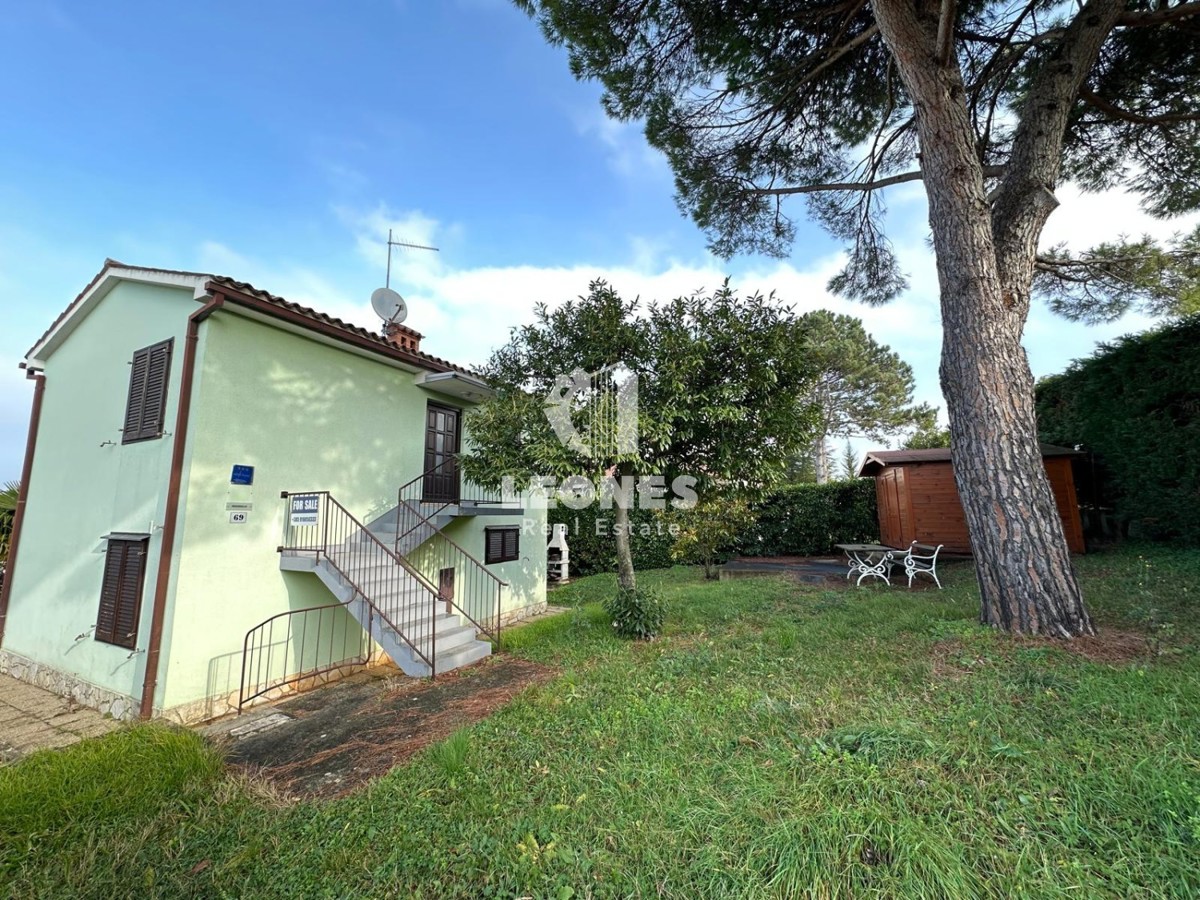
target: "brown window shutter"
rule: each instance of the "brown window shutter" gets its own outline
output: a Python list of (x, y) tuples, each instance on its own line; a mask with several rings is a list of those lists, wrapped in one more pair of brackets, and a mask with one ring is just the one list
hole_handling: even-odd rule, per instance
[(148, 538), (128, 539), (109, 538), (95, 633), (96, 640), (132, 649), (136, 647), (137, 634), (148, 544)]
[(150, 353), (148, 349), (136, 351), (132, 361), (126, 411), (121, 442), (126, 443), (137, 439), (140, 432), (146, 387), (146, 379), (149, 368)]
[(135, 352), (131, 368), (130, 384), (122, 440), (125, 443), (161, 437), (163, 431), (173, 338)]
[(491, 527), (485, 529), (485, 564), (491, 564), (509, 561), (519, 558), (519, 529), (511, 526)]
[(129, 542), (126, 551), (116, 611), (113, 643), (133, 649), (136, 644), (147, 542)]
[(107, 549), (95, 635), (96, 639), (112, 643), (115, 632), (115, 624), (121, 576), (126, 549), (125, 542), (109, 541)]

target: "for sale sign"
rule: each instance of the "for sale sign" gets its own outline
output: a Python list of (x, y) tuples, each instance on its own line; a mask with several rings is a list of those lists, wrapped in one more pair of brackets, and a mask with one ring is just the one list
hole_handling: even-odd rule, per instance
[(316, 494), (298, 494), (290, 496), (290, 526), (317, 525), (320, 509), (320, 496)]

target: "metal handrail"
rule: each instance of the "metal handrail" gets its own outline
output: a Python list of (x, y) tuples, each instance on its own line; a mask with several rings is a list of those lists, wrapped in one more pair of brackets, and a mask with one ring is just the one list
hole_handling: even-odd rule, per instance
[[(313, 552), (319, 561), (323, 556), (326, 561), (354, 591), (356, 596), (364, 601), (418, 657), (430, 667), (431, 676), (436, 676), (436, 601), (441, 598), (439, 590), (405, 560), (384, 544), (327, 491), (283, 491), (280, 496), (283, 500), (293, 496), (318, 496), (326, 499), (319, 516), (320, 523), (293, 525), (290, 516), (285, 517), (285, 537), (279, 551)], [(429, 649), (425, 652), (406, 631), (415, 630), (409, 627), (422, 623), (421, 603), (417, 606), (418, 614), (405, 616), (402, 602), (390, 610), (379, 599), (381, 591), (404, 586), (403, 582), (396, 583), (393, 577), (396, 573), (406, 574), (429, 595), (428, 637)], [(338, 561), (338, 554), (349, 556), (355, 553), (350, 539), (380, 551), (395, 564), (395, 568), (385, 567), (384, 571), (370, 577), (366, 584), (358, 584)], [(299, 545), (288, 540), (298, 530), (314, 529), (313, 536), (318, 526), (321, 530), (320, 541)], [(334, 524), (334, 546), (340, 549), (335, 553), (330, 553), (331, 509), (340, 513), (343, 521)]]
[[(238, 707), (238, 715), (249, 702), (274, 690), (336, 670), (368, 665), (371, 659), (370, 617), (367, 629), (344, 629), (340, 650), (344, 654), (355, 648), (355, 653), (334, 659), (336, 622), (329, 627), (327, 660), (306, 669), (302, 663), (308, 648), (309, 619), (315, 615), (317, 620), (313, 649), (319, 654), (325, 645), (322, 630), (328, 612), (334, 617), (333, 610), (345, 610), (345, 604), (334, 603), (280, 613), (270, 617), (249, 630), (244, 637)], [(278, 678), (272, 678), (274, 650), (279, 643), (289, 648), (293, 647), (295, 632), (294, 622), (300, 616), (304, 620), (299, 636), (300, 665), (295, 672), (286, 672)], [(282, 642), (276, 641), (275, 626), (280, 619), (288, 620)], [(256, 689), (251, 690), (247, 675), (254, 674)], [(370, 607), (369, 618), (375, 609)]]
[[(439, 596), (470, 621), (481, 631), (498, 644), (501, 626), (502, 589), (508, 585), (472, 554), (451, 538), (432, 518), (451, 506), (461, 505), (462, 499), (448, 500), (441, 498), (431, 501), (424, 499), (424, 488), (427, 478), (445, 466), (458, 461), (458, 457), (450, 457), (399, 488), (397, 494), (396, 555), (402, 558), (408, 557), (399, 549), (407, 537), (423, 527), (430, 528), (430, 537), (436, 534), (443, 542), (441, 564), (452, 560), (469, 564), (467, 572), (480, 573), (492, 582), (492, 588), (481, 591), (474, 582), (466, 585), (466, 603), (458, 602), (457, 584), (454, 597)], [(486, 615), (482, 615), (483, 610), (471, 610), (466, 607), (482, 599), (488, 600), (490, 607)], [(420, 551), (427, 543), (428, 537), (415, 545), (412, 552)], [(426, 513), (425, 506), (435, 507)], [(440, 566), (457, 570), (457, 566)], [(494, 593), (491, 598), (486, 598), (486, 593)], [(462, 494), (460, 478), (458, 494)], [(488, 619), (488, 625), (483, 624), (482, 619)]]
[[(481, 505), (503, 504), (505, 500), (503, 493), (481, 486), (475, 482), (464, 479), (460, 468), (457, 472), (455, 498), (435, 498), (434, 502), (443, 502), (447, 505), (460, 505), (465, 502)], [(435, 475), (445, 467), (451, 465), (458, 466), (461, 458), (461, 454), (450, 454), (440, 463), (425, 471), (398, 489), (401, 495), (418, 484), (423, 489), (421, 498), (424, 503), (424, 485), (429, 476)]]

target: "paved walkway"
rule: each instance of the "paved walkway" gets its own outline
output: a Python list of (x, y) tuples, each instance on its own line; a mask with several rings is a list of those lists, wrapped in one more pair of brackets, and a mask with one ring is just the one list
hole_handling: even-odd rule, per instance
[(41, 688), (17, 680), (6, 674), (0, 674), (0, 763), (11, 762), (37, 749), (65, 747), (87, 737), (98, 736), (118, 728), (120, 723), (92, 709), (78, 706), (68, 699)]

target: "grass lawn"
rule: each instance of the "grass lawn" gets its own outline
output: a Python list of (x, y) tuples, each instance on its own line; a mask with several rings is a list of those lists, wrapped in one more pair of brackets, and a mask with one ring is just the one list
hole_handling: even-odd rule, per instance
[(978, 628), (976, 591), (969, 568), (948, 569), (947, 590), (909, 593), (902, 589), (820, 590), (769, 578), (716, 583), (684, 569), (644, 574), (672, 603), (666, 636), (637, 646), (612, 637), (598, 602), (613, 585), (609, 577), (586, 578), (553, 595), (572, 611), (509, 633), (507, 651), (561, 667), (563, 674), (349, 798), (329, 803), (280, 803), (263, 787), (229, 776), (197, 736), (161, 727), (136, 727), (0, 769), (0, 883), (14, 896), (519, 896), (1116, 897), (1200, 896), (1200, 654), (1196, 654), (1200, 553), (1143, 548), (1078, 561), (1093, 612), (1110, 633), (1155, 627), (1152, 647), (1128, 638), (1105, 663), (1038, 642), (1018, 641)]

